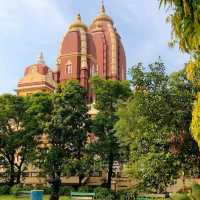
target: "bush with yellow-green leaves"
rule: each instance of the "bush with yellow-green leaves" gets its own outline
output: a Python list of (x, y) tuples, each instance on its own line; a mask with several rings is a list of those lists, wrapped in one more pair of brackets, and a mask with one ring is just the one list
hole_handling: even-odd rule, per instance
[(200, 91), (197, 95), (197, 98), (195, 102), (194, 103), (193, 109), (192, 116), (191, 131), (194, 138), (198, 144), (199, 148), (200, 146)]
[(192, 186), (191, 191), (189, 194), (185, 193), (177, 193), (173, 195), (172, 194), (172, 199), (175, 200), (200, 200), (200, 185), (196, 184)]

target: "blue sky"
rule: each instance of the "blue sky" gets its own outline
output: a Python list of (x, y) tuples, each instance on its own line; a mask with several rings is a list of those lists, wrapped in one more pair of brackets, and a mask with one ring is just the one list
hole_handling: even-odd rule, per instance
[[(69, 24), (73, 21), (76, 14), (80, 12), (83, 20), (86, 24), (90, 24), (93, 18), (97, 15), (99, 8), (100, 0), (0, 0), (0, 93), (13, 92), (16, 87), (18, 81), (23, 75), (25, 67), (34, 63), (38, 54), (42, 51), (44, 54), (45, 60), (48, 66), (55, 68), (55, 63), (60, 43), (64, 34), (67, 30)], [(181, 69), (189, 57), (183, 54), (176, 48), (172, 49), (168, 48), (168, 43), (171, 31), (170, 25), (165, 23), (167, 14), (164, 9), (159, 9), (159, 5), (157, 0), (104, 0), (107, 12), (113, 19), (118, 30), (122, 38), (125, 47), (127, 58), (127, 66), (129, 67), (141, 61), (146, 65), (156, 60), (160, 56), (165, 63), (168, 73)]]

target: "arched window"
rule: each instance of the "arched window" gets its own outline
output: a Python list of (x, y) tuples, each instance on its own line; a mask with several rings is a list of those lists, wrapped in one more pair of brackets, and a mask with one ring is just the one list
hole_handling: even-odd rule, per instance
[(71, 61), (68, 61), (66, 65), (66, 73), (68, 74), (72, 74), (72, 65)]

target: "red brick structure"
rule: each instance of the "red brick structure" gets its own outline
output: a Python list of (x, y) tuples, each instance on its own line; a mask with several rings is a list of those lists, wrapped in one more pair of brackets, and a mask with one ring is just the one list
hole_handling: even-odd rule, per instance
[[(26, 93), (24, 90), (24, 86), (29, 86), (32, 92), (33, 90), (33, 85), (40, 85), (39, 91), (45, 90), (44, 85), (39, 84), (42, 80), (38, 80), (31, 81), (31, 78), (27, 79), (25, 78), (31, 73), (33, 66), (37, 69), (38, 73), (44, 75), (52, 72), (52, 81), (49, 77), (48, 88), (52, 88), (52, 91), (55, 87), (54, 82), (58, 83), (63, 82), (67, 80), (74, 79), (78, 80), (82, 86), (88, 90), (89, 88), (89, 80), (92, 75), (97, 75), (105, 79), (120, 80), (124, 80), (126, 77), (126, 61), (125, 52), (122, 44), (121, 39), (115, 27), (112, 19), (106, 13), (104, 5), (102, 3), (98, 16), (93, 20), (92, 24), (88, 28), (82, 21), (80, 15), (77, 15), (76, 20), (70, 25), (67, 33), (65, 34), (61, 43), (59, 52), (57, 60), (57, 71), (53, 73), (44, 63), (41, 57), (38, 62), (34, 65), (29, 66), (25, 71), (24, 78), (19, 82), (18, 87), (18, 94), (25, 94), (29, 93), (28, 88), (26, 87)], [(54, 85), (50, 86), (50, 81)]]

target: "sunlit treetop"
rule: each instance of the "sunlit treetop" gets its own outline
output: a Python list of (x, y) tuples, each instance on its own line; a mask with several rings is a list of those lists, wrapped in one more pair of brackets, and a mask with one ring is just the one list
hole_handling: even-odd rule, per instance
[(173, 45), (178, 42), (179, 44), (180, 49), (184, 52), (186, 52), (194, 54), (199, 54), (200, 50), (200, 0), (160, 0), (160, 6), (164, 5), (167, 8), (171, 8), (170, 11), (172, 8), (172, 12), (168, 17), (166, 21), (171, 22), (172, 30), (172, 40), (170, 44)]

